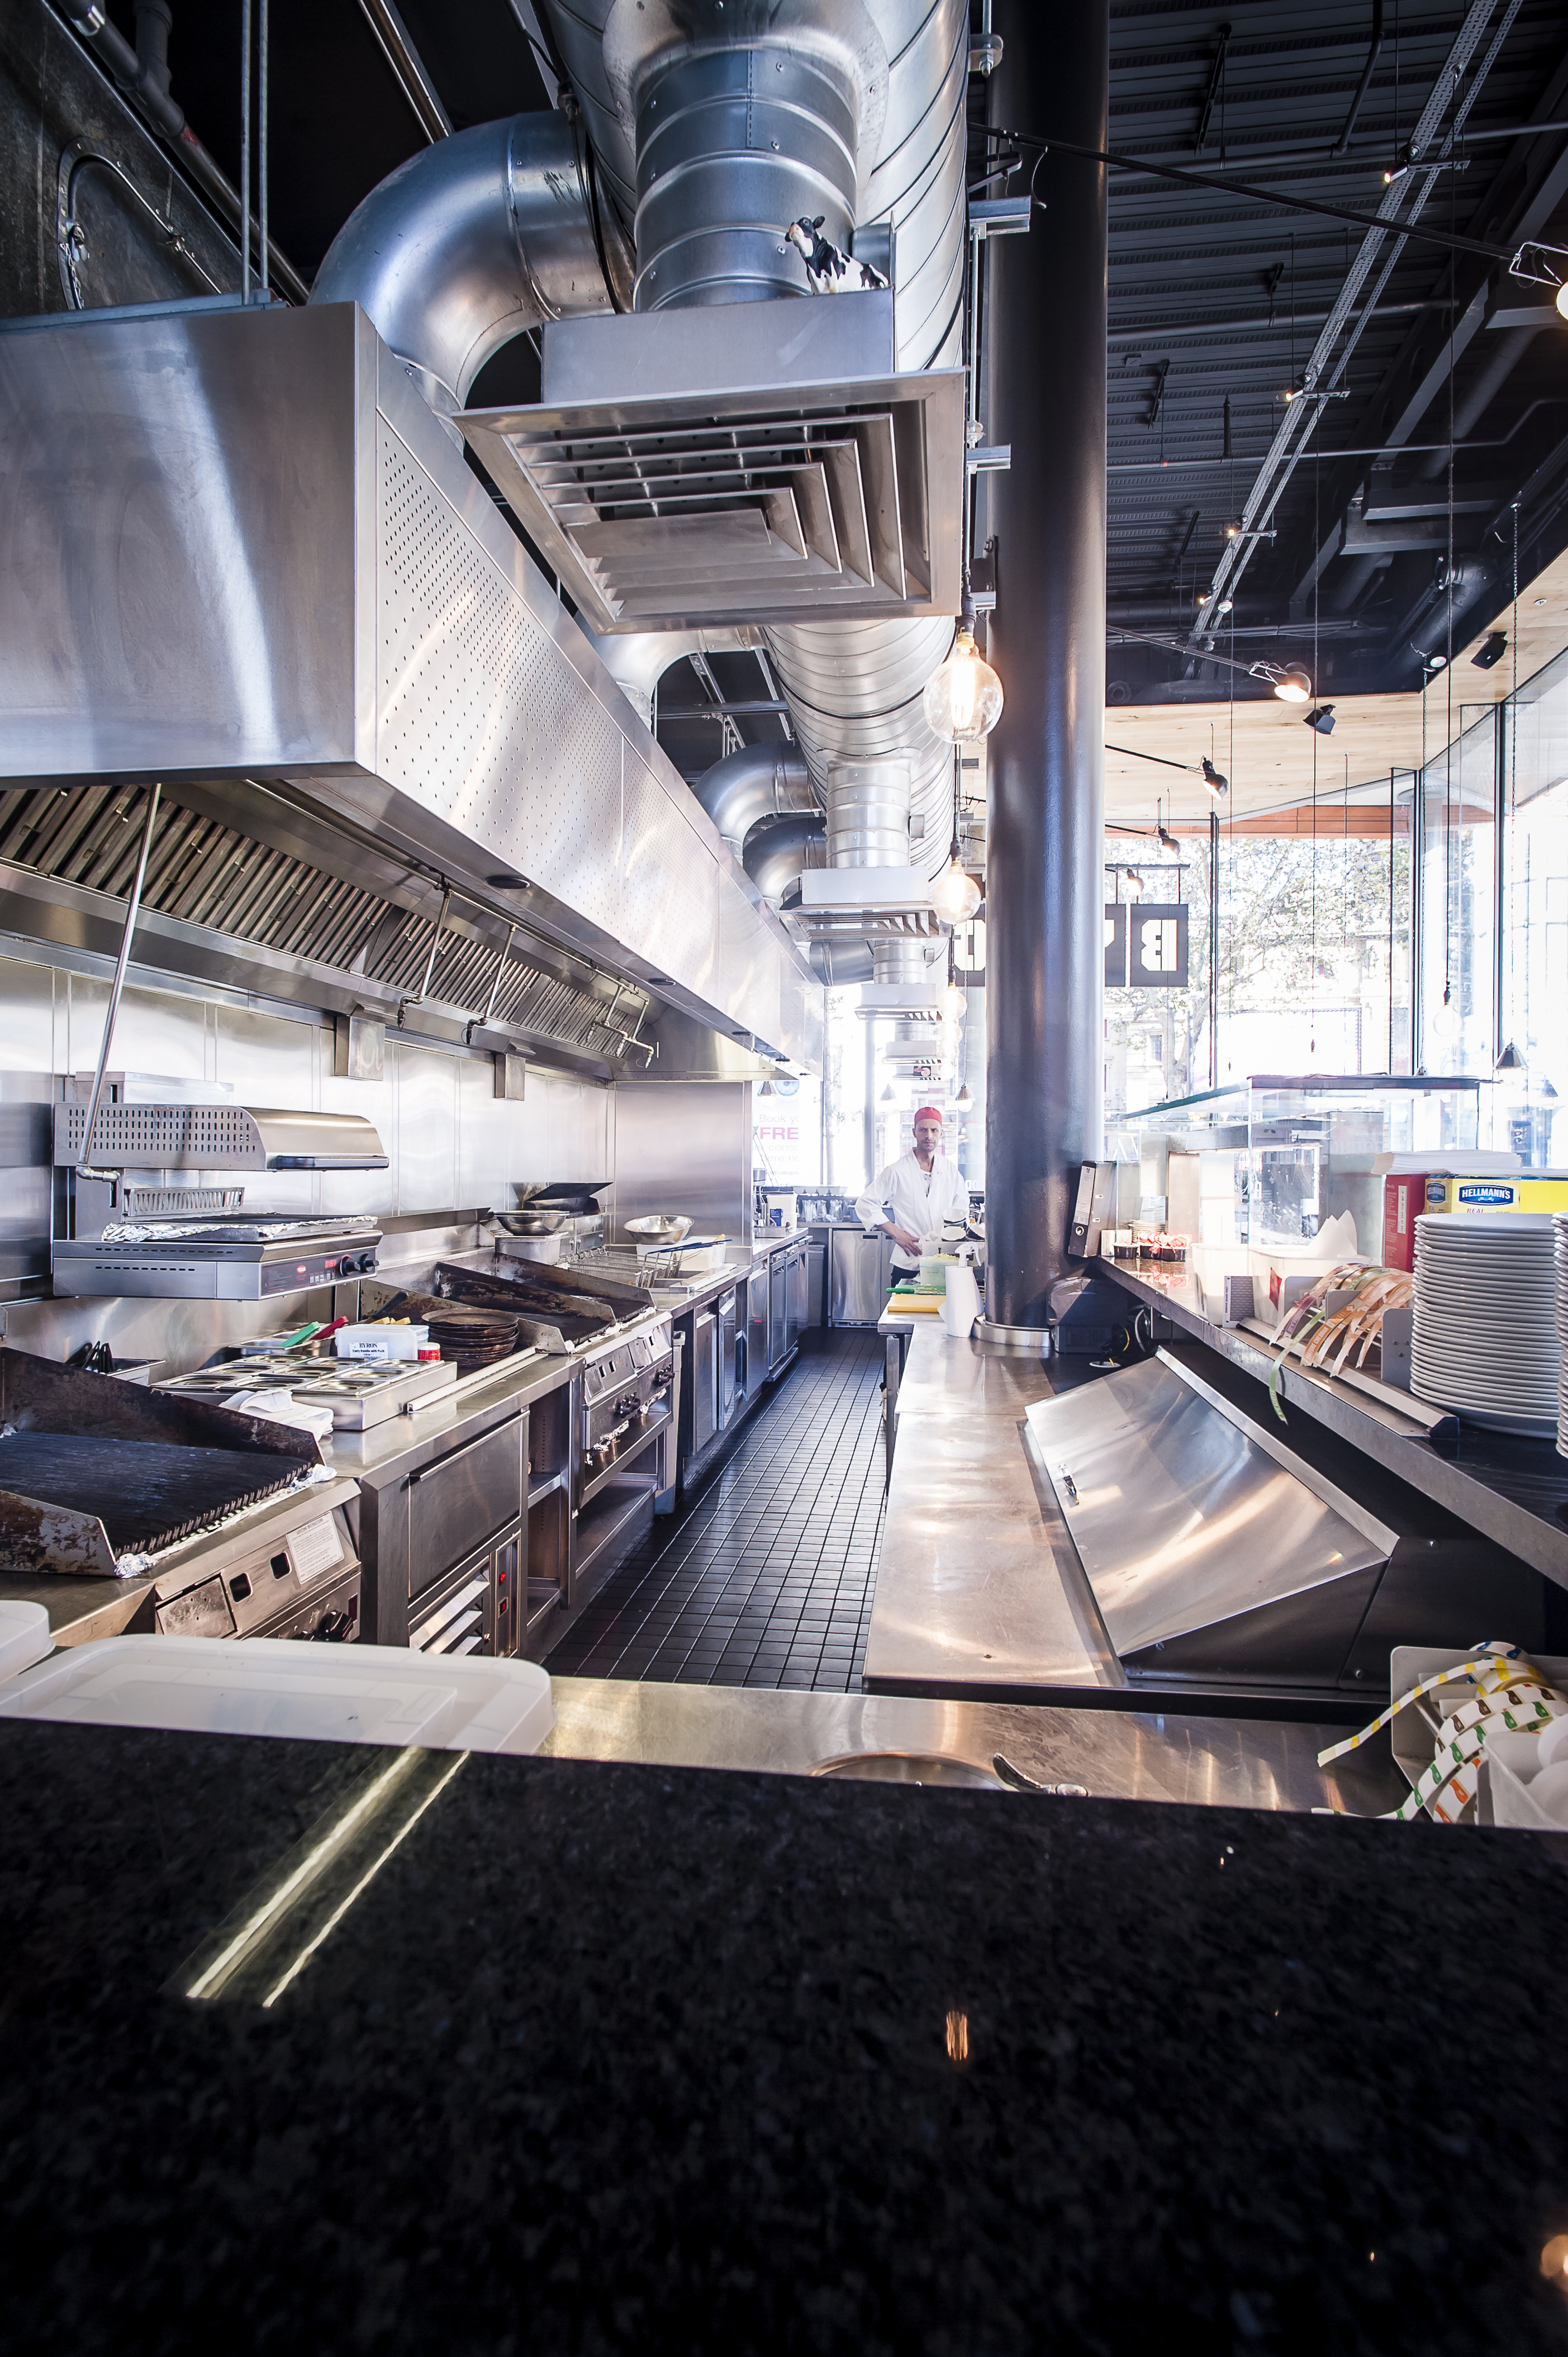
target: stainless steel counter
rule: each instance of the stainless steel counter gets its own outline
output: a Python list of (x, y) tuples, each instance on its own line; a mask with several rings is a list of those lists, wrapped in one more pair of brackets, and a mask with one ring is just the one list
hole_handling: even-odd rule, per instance
[(1036, 1781), (1078, 1783), (1099, 1797), (1296, 1811), (1330, 1807), (1369, 1815), (1392, 1805), (1409, 1791), (1385, 1748), (1367, 1747), (1327, 1772), (1316, 1767), (1316, 1754), (1344, 1729), (1294, 1723), (1099, 1710), (559, 1677), (552, 1682), (558, 1722), (542, 1749), (552, 1757), (804, 1775), (858, 1753), (933, 1756), (988, 1770), (996, 1753)]
[(866, 1690), (906, 1693), (1017, 1690), (1125, 1689), (1126, 1677), (1105, 1643), (1072, 1548), (1046, 1485), (1037, 1486), (1022, 1425), (1026, 1410), (1053, 1391), (1046, 1362), (1025, 1356), (985, 1352), (974, 1341), (951, 1339), (934, 1318), (915, 1321), (897, 1396), (898, 1427), (865, 1667)]

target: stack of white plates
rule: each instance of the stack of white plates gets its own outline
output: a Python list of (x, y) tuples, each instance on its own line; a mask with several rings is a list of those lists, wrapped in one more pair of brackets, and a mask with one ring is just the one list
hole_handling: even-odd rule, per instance
[(1416, 1222), (1412, 1392), (1430, 1404), (1450, 1408), (1490, 1428), (1551, 1437), (1557, 1430), (1562, 1351), (1557, 1333), (1553, 1219), (1552, 1214), (1423, 1214)]
[(1554, 1241), (1556, 1325), (1559, 1355), (1558, 1402), (1558, 1452), (1568, 1457), (1568, 1215), (1553, 1215)]

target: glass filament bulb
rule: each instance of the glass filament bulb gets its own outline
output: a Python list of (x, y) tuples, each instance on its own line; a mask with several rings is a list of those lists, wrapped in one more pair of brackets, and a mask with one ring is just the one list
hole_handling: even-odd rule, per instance
[(925, 720), (935, 735), (948, 741), (972, 741), (988, 735), (1001, 716), (1004, 700), (1000, 677), (978, 652), (972, 630), (961, 625), (947, 659), (926, 683), (922, 699)]

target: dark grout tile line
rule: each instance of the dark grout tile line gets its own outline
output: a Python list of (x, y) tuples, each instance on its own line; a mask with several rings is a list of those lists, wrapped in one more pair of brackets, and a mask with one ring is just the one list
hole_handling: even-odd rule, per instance
[(650, 1533), (550, 1658), (551, 1669), (603, 1675), (776, 1685), (811, 1683), (841, 1691), (857, 1686), (882, 1527), (880, 1379), (884, 1356), (874, 1334), (832, 1334), (802, 1357), (744, 1434), (721, 1471), (672, 1523)]

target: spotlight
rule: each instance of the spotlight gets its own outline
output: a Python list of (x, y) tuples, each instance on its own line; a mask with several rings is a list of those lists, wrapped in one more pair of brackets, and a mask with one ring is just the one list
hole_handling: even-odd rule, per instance
[(973, 1098), (966, 1081), (961, 1085), (953, 1102), (954, 1112), (966, 1113), (973, 1110)]
[(1130, 868), (1123, 876), (1123, 889), (1129, 900), (1135, 901), (1143, 897), (1145, 888), (1144, 880), (1138, 871)]
[(1205, 784), (1217, 800), (1226, 795), (1229, 791), (1229, 780), (1219, 773), (1208, 757), (1202, 757), (1201, 770)]
[(1163, 823), (1157, 826), (1157, 840), (1162, 847), (1174, 853), (1179, 853), (1179, 845)]
[(1392, 167), (1385, 170), (1382, 176), (1384, 186), (1392, 186), (1404, 177), (1412, 169), (1413, 159), (1411, 146), (1408, 143), (1398, 153)]
[(1473, 665), (1487, 671), (1498, 663), (1508, 650), (1508, 637), (1501, 630), (1490, 633), (1472, 658)]
[(1314, 690), (1310, 675), (1300, 665), (1291, 665), (1273, 675), (1273, 687), (1275, 696), (1289, 703), (1308, 703)]
[(1332, 733), (1335, 726), (1334, 708), (1331, 703), (1316, 705), (1304, 716), (1305, 725), (1326, 736)]
[(1227, 541), (1233, 541), (1239, 538), (1241, 529), (1239, 522), (1232, 521), (1226, 523), (1224, 527), (1224, 536)]
[(1422, 662), (1423, 669), (1429, 676), (1442, 671), (1447, 664), (1447, 656), (1440, 652), (1425, 652), (1416, 649)]

